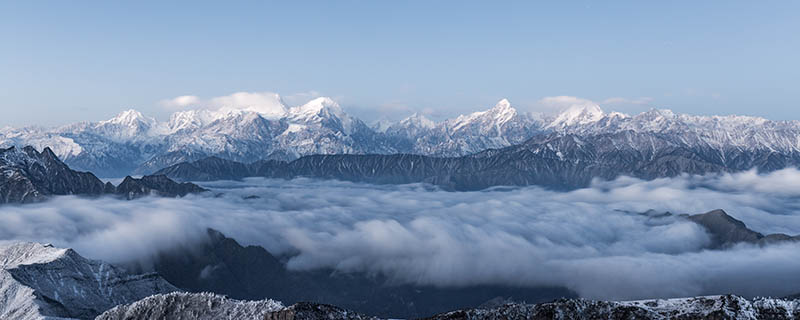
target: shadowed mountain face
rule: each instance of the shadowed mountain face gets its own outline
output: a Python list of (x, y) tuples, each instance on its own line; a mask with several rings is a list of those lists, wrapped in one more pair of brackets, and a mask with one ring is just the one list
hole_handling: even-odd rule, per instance
[(74, 194), (89, 195), (99, 195), (107, 192), (105, 185), (91, 173), (71, 171), (64, 163), (59, 160), (49, 148), (45, 148), (41, 153), (30, 147), (26, 147), (20, 150), (14, 147), (6, 149), (0, 149), (0, 203), (26, 203), (38, 201), (49, 195), (70, 195)]
[(714, 149), (687, 145), (655, 134), (624, 131), (616, 133), (581, 137), (574, 135), (556, 135), (537, 136), (522, 144), (500, 149), (489, 150), (468, 156), (447, 158), (403, 154), (385, 155), (317, 155), (302, 157), (291, 162), (273, 161), (260, 161), (247, 164), (215, 158), (177, 164), (156, 172), (181, 181), (233, 180), (248, 177), (288, 178), (307, 177), (374, 183), (400, 184), (405, 183), (426, 182), (451, 190), (478, 190), (494, 186), (507, 185), (515, 186), (538, 185), (554, 189), (574, 189), (588, 186), (594, 178), (609, 180), (621, 176), (629, 176), (644, 179), (676, 176), (682, 174), (700, 174), (741, 171), (757, 168), (766, 172), (800, 164), (800, 153), (775, 153), (768, 150), (726, 150), (724, 154)]
[(718, 249), (730, 247), (738, 243), (749, 243), (763, 245), (776, 242), (785, 241), (800, 241), (800, 236), (791, 236), (784, 234), (772, 234), (764, 235), (750, 229), (741, 221), (729, 216), (724, 210), (718, 209), (702, 214), (687, 216), (688, 219), (704, 227), (711, 236), (712, 242), (710, 246), (711, 249)]
[(199, 193), (207, 190), (194, 184), (186, 182), (182, 183), (178, 183), (163, 175), (150, 175), (138, 179), (127, 176), (115, 189), (113, 193), (124, 196), (130, 199), (145, 195), (154, 194), (166, 197), (183, 197), (190, 193)]
[(331, 304), (367, 314), (388, 317), (419, 317), (460, 308), (474, 307), (499, 297), (516, 301), (540, 302), (562, 297), (574, 297), (572, 293), (564, 289), (552, 288), (515, 288), (488, 286), (457, 288), (439, 288), (427, 286), (395, 285), (384, 277), (361, 274), (342, 274), (330, 270), (308, 271), (291, 271), (286, 269), (285, 264), (261, 247), (253, 246), (245, 247), (215, 231), (209, 230), (209, 240), (201, 246), (170, 251), (160, 254), (153, 264), (154, 270), (178, 287), (195, 292), (213, 292), (237, 299), (255, 300), (269, 298), (288, 303), (307, 301)]
[(98, 196), (106, 194), (122, 195), (130, 199), (146, 195), (153, 194), (170, 197), (183, 196), (189, 193), (206, 191), (198, 186), (190, 183), (177, 183), (164, 176), (146, 176), (140, 179), (128, 177), (117, 187), (109, 183), (104, 183), (91, 173), (74, 171), (56, 157), (50, 149), (46, 148), (41, 152), (36, 151), (33, 147), (28, 146), (20, 150), (14, 147), (0, 150), (0, 203), (28, 203), (42, 201), (49, 196), (64, 195)]

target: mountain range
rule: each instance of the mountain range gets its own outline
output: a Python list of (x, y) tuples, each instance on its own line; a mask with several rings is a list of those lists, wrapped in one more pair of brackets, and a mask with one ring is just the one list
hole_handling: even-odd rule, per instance
[(409, 154), (370, 155), (310, 155), (291, 161), (266, 160), (244, 163), (213, 157), (172, 165), (155, 173), (184, 181), (236, 179), (247, 177), (287, 178), (306, 177), (373, 183), (427, 183), (439, 186), (447, 190), (464, 191), (479, 190), (496, 186), (520, 186), (537, 185), (559, 190), (569, 190), (589, 186), (594, 179), (611, 180), (621, 176), (629, 176), (647, 180), (686, 174), (700, 175), (712, 173), (735, 172), (757, 168), (761, 173), (799, 165), (800, 154), (792, 151), (784, 153), (763, 149), (748, 150), (740, 148), (731, 149), (723, 153), (707, 146), (693, 147), (668, 136), (628, 131), (583, 136), (557, 133), (537, 135), (520, 144), (498, 149), (491, 149), (470, 155), (457, 157), (439, 157)]
[[(800, 121), (771, 121), (763, 118), (740, 116), (693, 116), (655, 109), (636, 115), (602, 111), (598, 105), (575, 105), (558, 114), (550, 115), (518, 112), (505, 98), (489, 109), (438, 122), (417, 113), (398, 122), (371, 126), (347, 114), (341, 106), (330, 98), (316, 98), (303, 105), (292, 107), (280, 106), (268, 109), (244, 109), (194, 110), (175, 112), (168, 121), (160, 122), (133, 110), (124, 111), (110, 120), (72, 124), (56, 128), (0, 128), (0, 146), (31, 145), (39, 149), (49, 146), (59, 158), (77, 170), (86, 170), (105, 177), (120, 177), (131, 174), (148, 174), (174, 164), (202, 159), (210, 156), (247, 163), (263, 160), (291, 161), (307, 155), (358, 154), (411, 154), (438, 157), (461, 157), (486, 151), (533, 143), (557, 160), (580, 150), (559, 148), (558, 143), (582, 145), (581, 141), (603, 143), (595, 148), (618, 150), (621, 156), (635, 156), (650, 161), (673, 152), (685, 154), (689, 159), (700, 158), (704, 164), (693, 167), (700, 171), (708, 170), (701, 165), (724, 168), (779, 167), (795, 164), (800, 154)], [(588, 150), (596, 153), (604, 150)]]

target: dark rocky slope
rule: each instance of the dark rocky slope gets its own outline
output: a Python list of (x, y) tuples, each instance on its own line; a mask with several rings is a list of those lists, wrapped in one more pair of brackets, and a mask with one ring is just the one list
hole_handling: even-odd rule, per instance
[(129, 199), (150, 194), (171, 197), (184, 196), (188, 193), (206, 191), (198, 186), (190, 183), (177, 183), (164, 176), (146, 176), (140, 179), (128, 177), (118, 186), (103, 182), (90, 172), (79, 172), (71, 169), (56, 157), (54, 153), (47, 147), (41, 153), (29, 146), (21, 149), (13, 147), (5, 149), (0, 149), (0, 204), (7, 203), (28, 203), (41, 201), (56, 195), (71, 195), (98, 196), (106, 194), (114, 194), (123, 196)]
[(710, 245), (710, 249), (724, 249), (739, 243), (749, 243), (761, 245), (783, 241), (800, 241), (800, 236), (791, 236), (784, 234), (772, 234), (764, 235), (748, 228), (743, 222), (732, 217), (722, 210), (718, 209), (702, 214), (693, 215), (687, 216), (688, 219), (704, 227), (708, 231), (712, 241)]
[(153, 263), (153, 269), (175, 285), (192, 292), (212, 292), (225, 295), (235, 299), (254, 300), (269, 298), (289, 303), (308, 301), (335, 305), (366, 314), (388, 317), (416, 317), (427, 316), (454, 309), (478, 306), (489, 300), (500, 297), (517, 301), (540, 302), (562, 297), (575, 297), (573, 293), (563, 289), (553, 288), (514, 288), (495, 286), (481, 286), (461, 288), (438, 288), (429, 286), (395, 285), (384, 277), (361, 274), (350, 274), (338, 273), (331, 270), (305, 271), (289, 271), (284, 263), (259, 246), (242, 246), (218, 232), (209, 229), (209, 240), (199, 247), (183, 248), (160, 254)]
[(616, 133), (582, 137), (556, 134), (536, 136), (522, 144), (500, 149), (494, 149), (463, 157), (444, 158), (405, 154), (383, 155), (317, 155), (302, 157), (291, 162), (273, 161), (259, 161), (248, 164), (214, 158), (182, 163), (167, 167), (156, 172), (181, 181), (229, 180), (255, 176), (273, 178), (309, 177), (375, 183), (406, 183), (425, 182), (453, 190), (478, 190), (494, 186), (507, 185), (515, 186), (538, 185), (556, 189), (571, 189), (585, 187), (595, 178), (609, 180), (621, 176), (629, 176), (645, 179), (676, 176), (682, 174), (700, 174), (741, 171), (756, 168), (763, 171), (770, 171), (799, 165), (800, 154), (788, 153), (776, 153), (769, 150), (727, 150), (723, 153), (716, 149), (688, 145), (657, 134), (624, 131)]

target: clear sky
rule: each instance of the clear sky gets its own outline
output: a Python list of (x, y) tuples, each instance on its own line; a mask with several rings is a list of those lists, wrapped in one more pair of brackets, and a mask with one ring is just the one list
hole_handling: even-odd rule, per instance
[(746, 114), (778, 119), (798, 119), (800, 82), (800, 1), (576, 1), (572, 2), (420, 1), (212, 1), (0, 1), (0, 125), (51, 125), (108, 118), (129, 107), (163, 119), (171, 111), (158, 101), (191, 94), (206, 99), (238, 92), (277, 92), (291, 100), (318, 94), (334, 97), (348, 110), (364, 117), (423, 110), (442, 116), (484, 109), (505, 97), (521, 110), (536, 110), (543, 97), (566, 95), (603, 102), (604, 109), (632, 112), (655, 107), (696, 114)]

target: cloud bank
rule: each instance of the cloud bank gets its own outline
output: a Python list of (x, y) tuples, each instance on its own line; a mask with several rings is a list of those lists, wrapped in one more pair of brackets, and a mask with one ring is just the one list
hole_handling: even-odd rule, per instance
[[(282, 98), (279, 94), (270, 92), (237, 92), (229, 95), (216, 97), (208, 99), (203, 99), (197, 96), (191, 95), (186, 95), (160, 101), (159, 104), (167, 108), (174, 109), (178, 109), (205, 108), (211, 110), (241, 110), (255, 112), (259, 113), (269, 118), (279, 118), (285, 115), (286, 111), (286, 107)], [(296, 101), (300, 98), (317, 94), (316, 92), (291, 95), (289, 100)]]
[[(238, 182), (214, 182), (203, 185), (224, 194), (220, 197), (198, 195), (180, 199), (147, 198), (131, 201), (61, 197), (42, 204), (0, 207), (0, 240), (37, 240), (74, 248), (86, 256), (113, 261), (144, 259), (166, 247), (200, 241), (209, 226), (244, 243), (262, 245), (275, 255), (292, 254), (288, 267), (298, 270), (333, 268), (347, 272), (383, 273), (396, 282), (454, 286), (497, 284), (521, 286), (564, 286), (587, 298), (630, 299), (729, 293), (778, 296), (800, 292), (800, 243), (787, 243), (762, 247), (743, 245), (724, 251), (701, 250), (710, 240), (703, 228), (676, 216), (664, 217), (639, 214), (650, 209), (675, 213), (701, 213), (720, 207), (758, 232), (799, 234), (800, 226), (800, 171), (789, 169), (762, 175), (752, 172), (698, 177), (691, 176), (645, 181), (629, 178), (594, 183), (591, 187), (570, 192), (554, 192), (536, 188), (500, 188), (479, 192), (445, 192), (427, 185), (379, 186), (344, 182), (298, 179), (290, 181), (255, 179)], [(242, 199), (257, 194), (258, 199)]]

